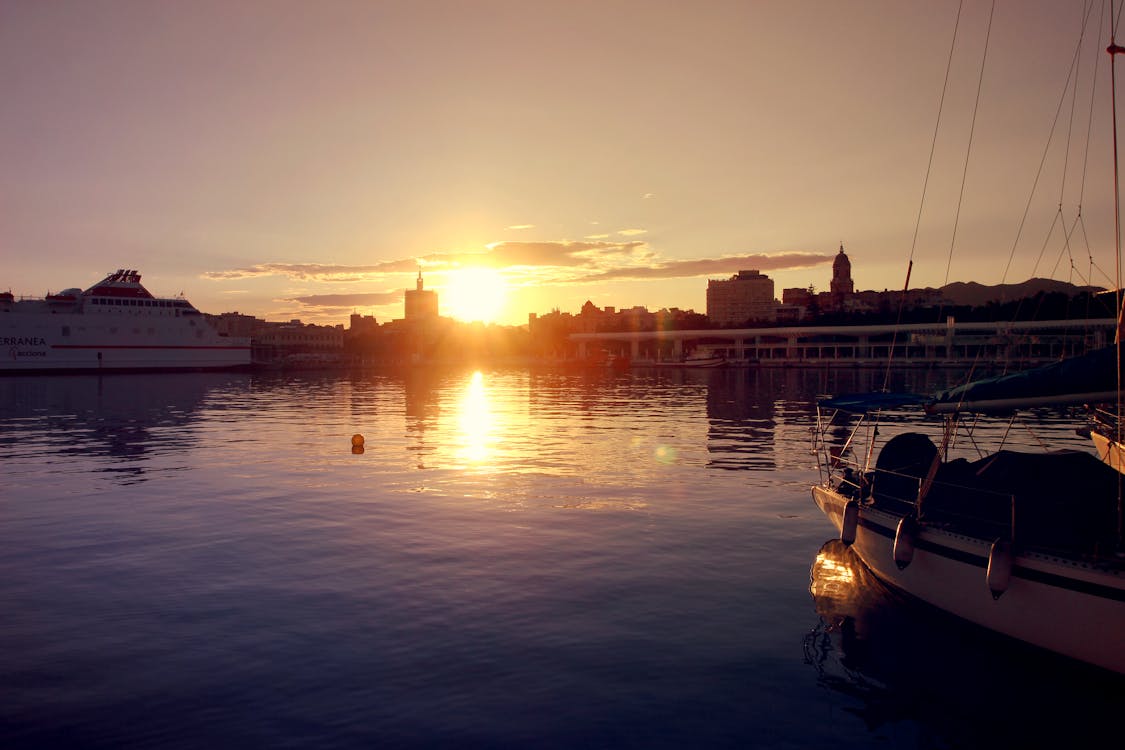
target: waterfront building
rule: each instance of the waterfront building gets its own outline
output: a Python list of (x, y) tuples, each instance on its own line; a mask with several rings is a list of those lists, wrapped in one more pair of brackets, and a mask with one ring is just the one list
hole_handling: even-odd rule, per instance
[(854, 293), (854, 283), (851, 277), (851, 265), (850, 260), (844, 251), (842, 243), (838, 254), (833, 262), (833, 274), (830, 283), (830, 298), (832, 310), (842, 310), (846, 308), (847, 303)]
[(709, 280), (707, 291), (707, 316), (712, 323), (720, 325), (735, 325), (753, 321), (761, 321), (770, 322), (776, 320), (776, 301), (774, 297), (774, 283), (772, 279), (756, 270), (743, 270), (726, 280)]
[(236, 311), (223, 313), (218, 315), (205, 314), (206, 318), (215, 328), (221, 334), (232, 337), (252, 338), (258, 325), (265, 322), (253, 316), (240, 314)]
[(567, 338), (578, 347), (578, 358), (584, 358), (592, 351), (602, 351), (634, 360), (659, 359), (659, 354), (671, 348), (675, 356), (687, 351), (705, 349), (708, 353), (724, 357), (730, 365), (777, 367), (806, 366), (887, 367), (892, 360), (900, 367), (981, 366), (1030, 367), (1106, 346), (1114, 340), (1118, 321), (1114, 318), (1037, 321), (961, 322), (949, 317), (942, 321), (930, 323), (833, 326), (809, 326), (583, 333), (573, 333)]
[(254, 345), (291, 353), (338, 352), (343, 349), (344, 330), (343, 325), (329, 326), (302, 323), (298, 318), (285, 323), (260, 321), (255, 328)]
[(431, 290), (425, 290), (421, 269), (419, 270), (415, 290), (406, 290), (404, 297), (404, 316), (407, 321), (433, 320), (439, 316), (438, 298), (437, 293)]
[(285, 322), (271, 322), (255, 319), (252, 338), (253, 362), (260, 363), (337, 362), (343, 353), (345, 331), (342, 324), (331, 326), (302, 323), (298, 318)]
[(350, 335), (355, 335), (369, 333), (377, 331), (378, 325), (375, 316), (369, 315), (363, 315), (356, 313), (352, 313), (350, 317), (350, 322), (348, 331)]

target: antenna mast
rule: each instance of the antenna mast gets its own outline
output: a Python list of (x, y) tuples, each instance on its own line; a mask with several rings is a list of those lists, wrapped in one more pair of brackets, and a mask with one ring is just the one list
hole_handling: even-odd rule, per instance
[[(1115, 341), (1117, 350), (1116, 363), (1116, 414), (1114, 439), (1116, 448), (1120, 451), (1122, 444), (1122, 402), (1121, 395), (1122, 379), (1121, 356), (1123, 314), (1121, 296), (1121, 231), (1119, 163), (1115, 64), (1117, 55), (1125, 51), (1125, 47), (1116, 45), (1112, 0), (1109, 4), (1111, 41), (1106, 51), (1109, 53), (1111, 62), (1111, 97), (1114, 189), (1115, 244), (1116, 258), (1115, 302), (1117, 313), (1117, 323)], [(1121, 481), (1118, 480), (1117, 527), (1118, 546), (1120, 550), (1125, 538), (1125, 502), (1123, 498)]]

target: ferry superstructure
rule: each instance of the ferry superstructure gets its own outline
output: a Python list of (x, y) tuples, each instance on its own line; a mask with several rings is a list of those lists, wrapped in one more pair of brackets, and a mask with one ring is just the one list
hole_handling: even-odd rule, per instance
[(37, 299), (16, 299), (11, 292), (0, 292), (0, 372), (213, 370), (249, 367), (251, 360), (251, 344), (248, 338), (232, 337), (217, 331), (199, 310), (182, 297), (156, 298), (142, 284), (138, 271), (120, 269), (84, 291), (74, 287)]

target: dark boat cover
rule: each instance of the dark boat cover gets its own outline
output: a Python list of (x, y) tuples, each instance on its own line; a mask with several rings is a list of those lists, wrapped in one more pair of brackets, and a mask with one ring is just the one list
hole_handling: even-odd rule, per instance
[(1031, 406), (1085, 403), (1110, 400), (1117, 396), (1117, 346), (1110, 346), (1044, 366), (1015, 373), (982, 379), (938, 393), (926, 403), (926, 411), (931, 412), (974, 411), (1002, 411)]

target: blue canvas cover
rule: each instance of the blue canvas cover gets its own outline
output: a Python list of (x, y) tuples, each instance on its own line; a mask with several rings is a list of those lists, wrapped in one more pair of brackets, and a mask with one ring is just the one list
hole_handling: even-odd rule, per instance
[(1116, 346), (1110, 346), (1079, 356), (1020, 372), (977, 380), (936, 394), (926, 405), (927, 411), (983, 411), (1010, 410), (1028, 406), (1072, 404), (1111, 399), (1116, 396), (1118, 351)]

